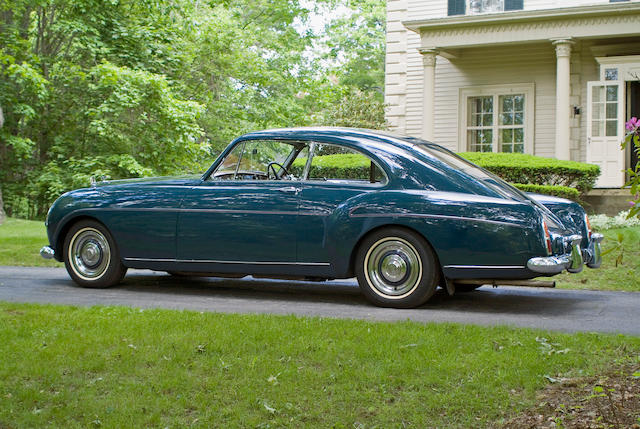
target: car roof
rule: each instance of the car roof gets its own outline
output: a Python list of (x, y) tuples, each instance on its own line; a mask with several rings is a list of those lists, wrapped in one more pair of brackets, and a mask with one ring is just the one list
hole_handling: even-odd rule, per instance
[(295, 128), (287, 128), (271, 129), (253, 132), (240, 136), (237, 140), (244, 140), (266, 138), (281, 138), (307, 140), (334, 138), (344, 138), (357, 139), (361, 145), (370, 148), (375, 148), (384, 149), (386, 145), (391, 145), (411, 150), (416, 145), (439, 146), (429, 142), (418, 138), (401, 135), (386, 131), (367, 129), (340, 127), (299, 127)]

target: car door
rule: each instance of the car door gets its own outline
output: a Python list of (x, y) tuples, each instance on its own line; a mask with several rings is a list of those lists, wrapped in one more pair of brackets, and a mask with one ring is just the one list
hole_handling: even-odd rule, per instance
[[(275, 173), (269, 178), (264, 162), (255, 161), (260, 157), (267, 159), (278, 158), (280, 163), (285, 162), (281, 159), (291, 147), (278, 147), (275, 142), (276, 151), (267, 151), (261, 145), (265, 142), (240, 142), (236, 148), (232, 150), (212, 177), (189, 190), (183, 200), (178, 221), (178, 260), (213, 264), (284, 265), (296, 265), (296, 236), (294, 227), (298, 214), (299, 187), (297, 182), (275, 177)], [(252, 152), (254, 160), (250, 160)], [(267, 152), (266, 158), (262, 152)]]
[[(315, 144), (310, 167), (306, 179), (301, 183), (302, 187), (300, 193), (297, 246), (298, 262), (303, 263), (321, 263), (330, 261), (329, 255), (332, 250), (328, 242), (328, 235), (330, 224), (330, 217), (339, 206), (349, 199), (361, 194), (378, 190), (386, 184), (387, 180), (383, 172), (368, 156), (349, 148), (328, 144)], [(338, 167), (349, 164), (349, 168), (345, 169)]]

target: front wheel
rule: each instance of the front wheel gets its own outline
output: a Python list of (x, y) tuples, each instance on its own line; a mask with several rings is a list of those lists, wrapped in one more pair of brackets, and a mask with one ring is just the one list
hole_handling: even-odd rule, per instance
[(73, 280), (80, 286), (90, 288), (103, 288), (115, 285), (120, 282), (126, 273), (126, 269), (121, 262), (115, 242), (108, 230), (100, 223), (90, 220), (79, 222), (72, 226), (65, 238), (64, 245), (64, 260), (66, 269)]
[(360, 288), (367, 299), (375, 305), (386, 307), (403, 308), (413, 308), (425, 303), (435, 292), (439, 277), (439, 270), (435, 255), (429, 244), (420, 235), (401, 228), (392, 227), (376, 231), (364, 239), (357, 253), (355, 270)]

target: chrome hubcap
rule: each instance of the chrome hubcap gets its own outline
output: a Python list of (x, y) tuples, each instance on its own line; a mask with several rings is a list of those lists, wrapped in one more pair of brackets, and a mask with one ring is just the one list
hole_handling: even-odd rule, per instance
[(379, 266), (380, 273), (384, 279), (390, 283), (397, 283), (402, 281), (407, 274), (409, 266), (401, 254), (392, 253), (383, 257), (380, 262), (380, 268)]
[(99, 231), (93, 228), (84, 228), (76, 233), (70, 242), (69, 251), (69, 260), (76, 274), (85, 279), (96, 279), (103, 275), (107, 268), (110, 262), (110, 250), (108, 242), (105, 236)]
[(399, 298), (413, 291), (419, 283), (422, 275), (422, 266), (420, 258), (415, 247), (405, 240), (398, 237), (390, 237), (378, 240), (369, 250), (365, 258), (365, 272), (367, 279), (377, 293), (388, 297)]

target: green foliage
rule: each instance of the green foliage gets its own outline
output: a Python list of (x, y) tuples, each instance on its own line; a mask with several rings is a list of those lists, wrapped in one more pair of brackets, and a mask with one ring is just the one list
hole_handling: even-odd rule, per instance
[(371, 0), (321, 0), (313, 9), (347, 7), (349, 14), (335, 17), (321, 36), (304, 29), (311, 10), (300, 0), (215, 0), (201, 3), (188, 0), (8, 0), (0, 2), (0, 103), (5, 121), (0, 130), (0, 181), (9, 215), (42, 218), (50, 204), (61, 192), (86, 184), (92, 174), (116, 178), (201, 171), (233, 137), (255, 129), (317, 124), (385, 128), (382, 96), (384, 49), (384, 3)]
[[(309, 173), (309, 177), (328, 177), (350, 179), (368, 180), (370, 176), (370, 161), (365, 155), (350, 153), (352, 154), (337, 154), (317, 156), (313, 157), (311, 169)], [(297, 158), (293, 164), (292, 172), (298, 176), (301, 172), (308, 158)]]
[(383, 97), (384, 87), (384, 69), (386, 33), (386, 3), (379, 0), (351, 0), (344, 2), (333, 0), (328, 0), (328, 6), (333, 7), (344, 4), (349, 10), (348, 14), (336, 18), (327, 26), (324, 44), (327, 50), (326, 56), (336, 64), (332, 71), (336, 74), (341, 84), (369, 92), (381, 102)]
[(583, 193), (592, 189), (600, 172), (599, 167), (595, 165), (535, 156), (526, 154), (465, 152), (459, 155), (499, 176), (504, 180), (511, 183), (543, 185), (560, 186), (574, 188)]
[(374, 92), (366, 92), (356, 89), (349, 89), (337, 102), (333, 103), (323, 111), (323, 118), (320, 124), (331, 126), (363, 128), (383, 130), (387, 128), (387, 123), (385, 117), (384, 104)]
[[(640, 269), (640, 226), (601, 229), (597, 222), (592, 222), (592, 227), (598, 227), (598, 231), (603, 233), (605, 237), (602, 243), (603, 257), (602, 266), (598, 269), (591, 269), (585, 268), (578, 274), (565, 273), (553, 277), (557, 282), (557, 286), (561, 288), (599, 290), (615, 290), (633, 292), (640, 292), (640, 277), (638, 273)], [(548, 280), (548, 278), (540, 278), (540, 280)]]
[(564, 186), (537, 185), (533, 184), (525, 184), (513, 183), (512, 185), (522, 191), (527, 192), (549, 195), (572, 200), (576, 201), (579, 200), (580, 194), (578, 190)]
[(601, 231), (614, 228), (622, 228), (627, 227), (640, 226), (640, 218), (638, 217), (629, 216), (630, 212), (628, 211), (623, 211), (612, 217), (605, 214), (591, 215), (589, 217), (590, 223), (593, 229), (597, 231)]
[[(625, 186), (629, 186), (629, 190), (632, 196), (633, 201), (631, 203), (632, 205), (629, 213), (629, 217), (635, 216), (640, 218), (640, 161), (636, 165), (628, 169), (627, 172), (629, 179)], [(638, 155), (640, 160), (640, 132), (639, 130), (640, 124), (636, 118), (634, 126), (625, 137), (622, 147), (624, 149), (629, 145)], [(630, 128), (628, 124), (627, 126), (628, 130)]]

